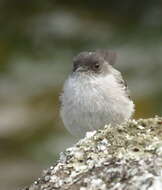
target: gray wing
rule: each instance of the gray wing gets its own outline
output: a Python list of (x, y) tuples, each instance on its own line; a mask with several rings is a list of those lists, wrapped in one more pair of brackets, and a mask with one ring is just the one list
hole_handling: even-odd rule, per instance
[(125, 91), (128, 98), (130, 99), (131, 97), (130, 96), (130, 92), (128, 88), (127, 82), (123, 79), (121, 77), (120, 83), (123, 87)]
[(116, 61), (116, 58), (117, 56), (115, 52), (109, 50), (105, 50), (99, 49), (101, 50), (96, 50), (96, 53), (104, 58), (106, 62), (107, 61), (111, 66), (112, 70), (111, 70), (115, 76), (117, 80), (121, 86), (124, 90), (126, 94), (127, 97), (130, 98), (130, 94), (128, 89), (126, 81), (123, 79), (121, 73), (117, 70), (112, 67), (112, 65), (114, 65)]
[(117, 80), (121, 86), (124, 90), (126, 94), (126, 95), (130, 100), (130, 92), (128, 88), (127, 83), (123, 78), (121, 74), (118, 70), (114, 69), (113, 68), (113, 72)]

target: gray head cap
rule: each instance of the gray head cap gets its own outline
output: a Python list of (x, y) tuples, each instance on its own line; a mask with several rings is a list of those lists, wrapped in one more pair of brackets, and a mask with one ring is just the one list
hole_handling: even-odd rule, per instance
[(96, 65), (97, 67), (97, 64), (102, 64), (100, 63), (106, 62), (111, 65), (115, 64), (116, 60), (116, 53), (108, 50), (97, 50), (93, 52), (82, 52), (78, 55), (75, 57), (74, 58), (73, 63), (74, 61), (73, 70), (74, 71), (79, 67), (85, 65), (93, 66)]

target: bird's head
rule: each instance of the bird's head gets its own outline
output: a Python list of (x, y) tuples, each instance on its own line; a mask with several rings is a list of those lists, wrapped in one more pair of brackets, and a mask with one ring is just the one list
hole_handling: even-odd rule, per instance
[(73, 63), (73, 73), (84, 73), (95, 74), (95, 75), (99, 74), (108, 73), (109, 72), (109, 68), (115, 63), (116, 59), (116, 53), (112, 52), (108, 50), (98, 50), (94, 52), (82, 52), (74, 58)]

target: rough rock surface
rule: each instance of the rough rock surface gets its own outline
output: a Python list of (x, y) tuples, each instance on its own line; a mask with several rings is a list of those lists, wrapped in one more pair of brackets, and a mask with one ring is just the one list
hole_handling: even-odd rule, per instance
[(73, 190), (162, 190), (162, 118), (158, 117), (154, 117), (156, 118), (133, 120), (131, 120), (117, 127), (107, 126), (102, 130), (95, 131), (87, 133), (85, 138), (80, 140), (77, 144), (60, 154), (60, 158), (56, 164), (43, 172), (43, 175), (29, 187), (25, 190), (52, 190), (57, 189), (66, 190), (64, 189)]

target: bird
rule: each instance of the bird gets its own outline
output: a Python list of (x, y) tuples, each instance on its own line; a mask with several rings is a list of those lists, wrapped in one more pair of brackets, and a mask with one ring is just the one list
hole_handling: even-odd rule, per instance
[(110, 124), (115, 127), (128, 120), (131, 118), (134, 112), (135, 108), (134, 104), (130, 97), (128, 88), (126, 83), (121, 74), (122, 73), (113, 67), (116, 62), (117, 53), (113, 51), (105, 49), (101, 49), (93, 51), (85, 51), (80, 53), (74, 57), (73, 62), (73, 68), (67, 79), (65, 81), (62, 92), (60, 96), (61, 105), (60, 112), (61, 117), (64, 125), (71, 134), (78, 137), (84, 137), (87, 132), (96, 130), (104, 128), (104, 126)]

